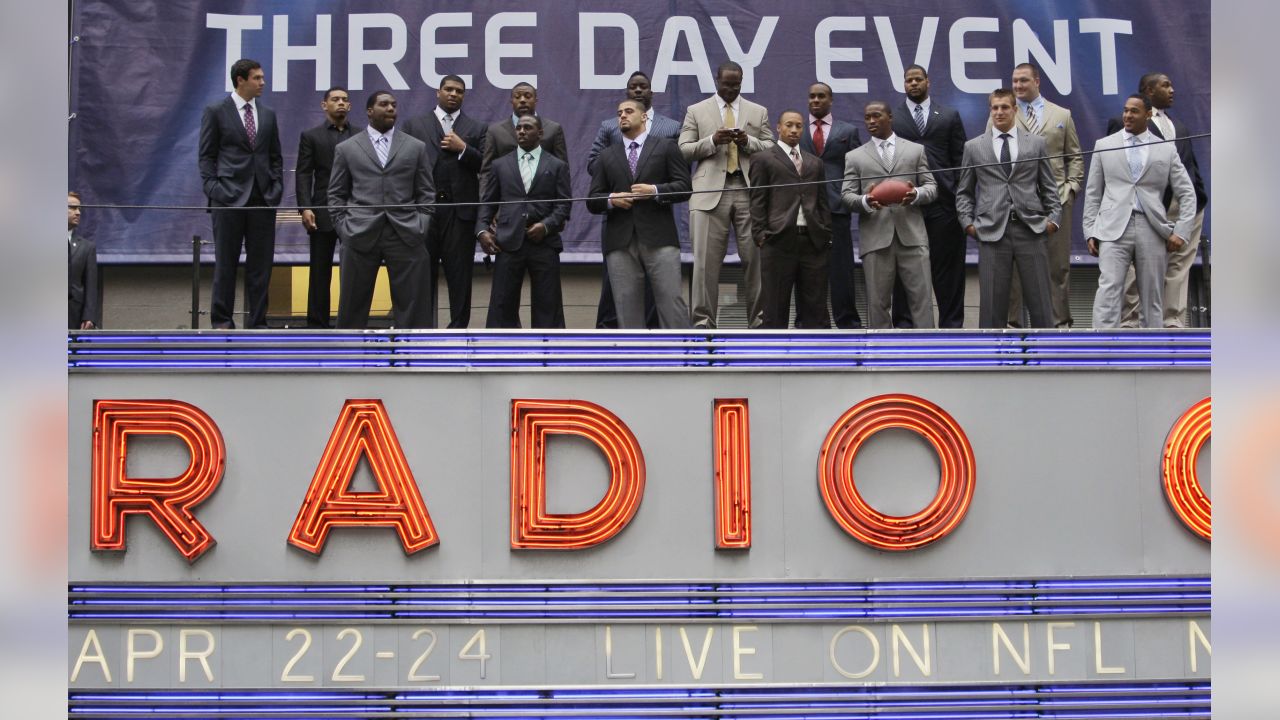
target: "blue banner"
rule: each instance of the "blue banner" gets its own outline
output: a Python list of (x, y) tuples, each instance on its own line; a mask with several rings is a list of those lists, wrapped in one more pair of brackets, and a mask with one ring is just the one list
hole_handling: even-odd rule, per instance
[[(230, 92), (229, 64), (241, 56), (261, 61), (269, 84), (261, 100), (278, 112), (286, 171), (284, 206), (293, 205), (293, 171), (299, 133), (323, 121), (319, 98), (330, 85), (345, 85), (353, 98), (352, 117), (362, 124), (364, 99), (375, 88), (390, 88), (399, 98), (401, 119), (431, 111), (441, 76), (458, 73), (469, 84), (463, 111), (488, 124), (510, 116), (509, 89), (522, 80), (538, 87), (538, 114), (562, 123), (566, 132), (575, 196), (587, 193), (586, 156), (602, 120), (611, 118), (629, 75), (638, 68), (652, 76), (657, 111), (681, 120), (686, 107), (712, 94), (714, 67), (728, 58), (744, 66), (743, 94), (769, 108), (772, 122), (784, 108), (805, 109), (807, 88), (815, 80), (827, 81), (835, 91), (834, 117), (861, 125), (862, 108), (871, 99), (901, 100), (903, 67), (914, 62), (929, 68), (932, 98), (959, 109), (970, 137), (981, 132), (987, 119), (986, 93), (1008, 83), (1013, 65), (1028, 60), (1041, 66), (1043, 95), (1071, 110), (1085, 151), (1092, 147), (1145, 72), (1167, 72), (1177, 89), (1172, 113), (1195, 133), (1210, 131), (1210, 6), (1208, 0), (1136, 0), (1125, 4), (1069, 1), (919, 0), (883, 4), (829, 0), (783, 3), (754, 0), (673, 0), (627, 7), (602, 0), (569, 2), (354, 0), (82, 0), (75, 5), (70, 138), (70, 182), (87, 204), (204, 206), (195, 152), (202, 107)], [(199, 210), (101, 209), (87, 211), (83, 225), (105, 262), (172, 262), (190, 259), (190, 237), (212, 235), (209, 214)], [(566, 260), (597, 260), (600, 252), (599, 220), (578, 206), (564, 235)], [(296, 262), (306, 258), (307, 240), (301, 225), (282, 213), (276, 244), (277, 261)], [(1194, 141), (1202, 173), (1209, 182), (1210, 146), (1207, 139)], [(1078, 236), (1072, 259), (1088, 257)]]

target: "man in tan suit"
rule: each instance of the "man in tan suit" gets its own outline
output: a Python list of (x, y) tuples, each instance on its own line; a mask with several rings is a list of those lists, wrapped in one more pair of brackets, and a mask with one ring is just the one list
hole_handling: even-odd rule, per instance
[(774, 146), (766, 108), (740, 97), (742, 68), (732, 61), (721, 64), (716, 73), (717, 95), (688, 107), (679, 138), (679, 147), (686, 161), (698, 163), (692, 177), (694, 194), (690, 198), (690, 233), (694, 257), (691, 319), (695, 328), (713, 328), (717, 327), (719, 275), (728, 247), (729, 228), (732, 223), (746, 280), (748, 325), (754, 328), (762, 323), (761, 279), (756, 247), (751, 236), (750, 197), (742, 188), (749, 187), (750, 156)]
[[(1043, 136), (1062, 207), (1060, 229), (1047, 240), (1053, 322), (1057, 328), (1069, 328), (1072, 324), (1069, 301), (1069, 276), (1073, 202), (1083, 185), (1085, 166), (1075, 125), (1069, 110), (1046, 100), (1040, 93), (1040, 72), (1034, 64), (1022, 63), (1013, 68), (1012, 87), (1017, 99), (1017, 128)], [(1011, 327), (1021, 327), (1023, 310), (1021, 284), (1015, 269), (1010, 296), (1008, 321)], [(989, 120), (987, 130), (992, 128)]]

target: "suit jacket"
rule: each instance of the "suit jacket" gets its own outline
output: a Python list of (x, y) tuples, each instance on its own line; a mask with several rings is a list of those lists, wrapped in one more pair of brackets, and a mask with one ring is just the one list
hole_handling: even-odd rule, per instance
[[(480, 184), (482, 193), (491, 166), (494, 160), (515, 150), (517, 146), (514, 124), (511, 117), (489, 125), (484, 143), (482, 162), (480, 173)], [(565, 136), (562, 127), (559, 123), (540, 116), (543, 124), (543, 138), (540, 144), (544, 151), (549, 152), (568, 164), (569, 160)]]
[[(475, 234), (488, 229), (496, 214), (496, 241), (504, 251), (517, 251), (524, 244), (526, 228), (541, 221), (548, 231), (543, 243), (559, 251), (563, 248), (560, 233), (570, 218), (570, 202), (550, 202), (554, 200), (569, 200), (572, 196), (570, 176), (567, 164), (545, 150), (541, 154), (529, 191), (525, 190), (518, 163), (519, 153), (513, 152), (496, 159), (492, 167), (492, 182), (488, 182), (475, 226)], [(492, 202), (523, 200), (520, 204), (493, 205)]]
[[(328, 194), (333, 224), (343, 242), (360, 251), (371, 250), (384, 229), (388, 225), (405, 244), (425, 243), (435, 196), (429, 156), (424, 142), (397, 130), (393, 133), (386, 166), (381, 167), (368, 132), (362, 132), (337, 145)], [(415, 208), (337, 208), (344, 205), (386, 205), (391, 204), (413, 204), (423, 206)]]
[[(686, 162), (697, 163), (692, 175), (693, 191), (718, 191), (724, 189), (728, 146), (713, 144), (712, 136), (723, 124), (717, 96), (713, 96), (688, 107), (679, 138), (679, 148)], [(746, 147), (739, 150), (739, 166), (748, 184), (751, 155), (773, 146), (773, 137), (766, 108), (742, 97), (736, 126), (744, 130), (748, 138)], [(689, 203), (691, 210), (709, 211), (715, 208), (721, 197), (721, 192), (700, 192), (691, 196)]]
[[(622, 135), (615, 117), (602, 122), (588, 155), (587, 171), (590, 175), (594, 175), (596, 159), (603, 149), (613, 144), (622, 142)], [(648, 112), (649, 117), (647, 130), (650, 136), (662, 137), (674, 140), (678, 140), (681, 128), (680, 122), (660, 114), (651, 108)]]
[(303, 131), (300, 137), (295, 176), (296, 190), (296, 202), (300, 208), (312, 210), (316, 216), (317, 231), (333, 232), (333, 225), (327, 209), (329, 180), (333, 163), (334, 149), (338, 143), (358, 133), (364, 132), (363, 128), (348, 123), (340, 134), (327, 120), (316, 127)]
[(198, 148), (198, 162), (203, 188), (211, 206), (246, 206), (255, 184), (268, 206), (278, 206), (283, 196), (283, 161), (275, 112), (259, 100), (255, 102), (256, 142), (251, 146), (235, 102), (229, 96), (205, 107), (202, 117)]
[(1043, 137), (1015, 127), (1013, 133), (1017, 137), (1018, 155), (1007, 178), (1000, 165), (973, 166), (999, 162), (993, 147), (992, 134), (988, 132), (969, 140), (964, 147), (956, 199), (959, 222), (962, 228), (974, 224), (979, 242), (994, 242), (1003, 239), (1011, 210), (1036, 233), (1045, 233), (1048, 221), (1060, 226), (1061, 206), (1051, 168), (1047, 159)]
[[(632, 176), (622, 143), (608, 146), (597, 159), (597, 170), (591, 181), (587, 206), (589, 213), (606, 215), (607, 221), (604, 225), (604, 252), (625, 248), (634, 236), (640, 242), (657, 246), (678, 246), (680, 242), (671, 206), (688, 200), (691, 184), (688, 167), (675, 141), (650, 135), (646, 140), (638, 157), (636, 175)], [(637, 201), (631, 209), (611, 208), (607, 198), (610, 192), (629, 192), (634, 183), (653, 184), (661, 195), (657, 199)]]
[[(900, 242), (906, 246), (928, 245), (928, 241), (921, 206), (933, 201), (937, 192), (936, 182), (929, 168), (926, 153), (922, 145), (898, 137), (895, 141), (895, 150), (892, 166), (885, 166), (874, 139), (847, 154), (842, 195), (844, 206), (859, 213), (860, 251), (865, 253), (885, 248), (891, 244), (896, 233)], [(888, 179), (879, 177), (888, 174), (893, 178), (914, 183), (917, 190), (917, 201), (909, 206), (894, 205), (870, 213), (864, 207), (863, 198), (869, 185)]]
[(83, 238), (73, 233), (68, 248), (69, 258), (68, 297), (68, 329), (79, 330), (83, 321), (87, 320), (92, 321), (97, 329), (102, 327), (98, 285), (98, 272), (95, 242), (91, 239)]
[(823, 162), (810, 152), (800, 151), (801, 172), (797, 172), (793, 160), (781, 145), (776, 144), (771, 148), (757, 155), (751, 167), (750, 176), (752, 186), (788, 184), (782, 187), (751, 190), (750, 210), (752, 237), (760, 244), (767, 244), (796, 225), (799, 211), (803, 210), (810, 239), (817, 250), (831, 245), (831, 220), (826, 189), (820, 185), (796, 185), (792, 183), (822, 181), (825, 177)]
[[(848, 152), (861, 145), (860, 133), (852, 124), (838, 120), (831, 122), (829, 114), (826, 119), (830, 125), (824, 127), (824, 147), (820, 157), (823, 163), (825, 179), (829, 181), (842, 181), (845, 168), (845, 158)], [(828, 207), (832, 215), (848, 215), (849, 211), (841, 201), (841, 182), (829, 182), (826, 186)], [(800, 150), (816, 155), (816, 148), (811, 135), (811, 129), (806, 115), (805, 133), (800, 140)]]
[[(1192, 181), (1196, 196), (1197, 208), (1202, 211), (1207, 205), (1208, 198), (1200, 172), (1194, 150), (1192, 141), (1185, 138), (1192, 133), (1185, 124), (1169, 115), (1174, 128), (1175, 134), (1174, 145), (1182, 162)], [(1123, 130), (1123, 121), (1119, 117), (1108, 120), (1107, 134), (1112, 134)], [(1161, 139), (1166, 139), (1159, 127), (1154, 121), (1149, 121), (1148, 128), (1152, 134)], [(1164, 199), (1167, 206), (1172, 198), (1172, 189), (1169, 189)]]
[[(1122, 132), (1099, 139), (1095, 144), (1087, 181), (1083, 214), (1083, 237), (1106, 241), (1117, 240), (1125, 230), (1133, 212), (1135, 194), (1147, 221), (1162, 239), (1175, 232), (1184, 239), (1190, 237), (1195, 215), (1195, 195), (1191, 180), (1171, 143), (1147, 144), (1148, 157), (1136, 183), (1132, 179)], [(1182, 209), (1177, 226), (1168, 220), (1164, 200), (1165, 191), (1171, 187)]]
[(924, 209), (926, 215), (956, 218), (956, 185), (959, 175), (957, 171), (941, 169), (960, 167), (967, 137), (960, 114), (953, 108), (943, 105), (931, 99), (923, 136), (919, 130), (905, 100), (893, 110), (893, 130), (899, 137), (922, 144), (926, 150), (926, 155), (938, 186), (938, 198)]
[[(1065, 207), (1078, 195), (1083, 185), (1085, 165), (1076, 128), (1069, 110), (1045, 99), (1039, 134), (1046, 140), (1046, 152), (1051, 156), (1071, 155), (1068, 157), (1052, 157), (1050, 161), (1061, 202)], [(1030, 130), (1026, 117), (1015, 103), (1016, 127), (1023, 130)], [(992, 124), (988, 115), (986, 130), (990, 131)]]
[[(460, 158), (457, 153), (443, 151), (439, 146), (445, 133), (434, 109), (424, 115), (409, 119), (401, 130), (425, 143), (433, 170), (432, 176), (438, 202), (474, 203), (479, 201), (479, 173), (482, 162), (487, 130), (484, 124), (460, 111), (455, 116), (452, 129), (467, 146)], [(478, 211), (475, 205), (464, 205), (453, 208), (457, 218), (467, 221), (474, 220)]]

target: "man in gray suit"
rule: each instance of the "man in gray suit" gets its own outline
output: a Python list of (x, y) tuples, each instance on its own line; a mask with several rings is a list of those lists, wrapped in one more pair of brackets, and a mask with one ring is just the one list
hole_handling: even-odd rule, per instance
[[(367, 324), (378, 268), (385, 261), (389, 277), (395, 327), (403, 329), (435, 327), (435, 319), (431, 311), (431, 268), (426, 241), (435, 194), (431, 169), (431, 158), (425, 143), (395, 128), (397, 99), (387, 90), (374, 91), (367, 101), (368, 128), (336, 146), (328, 194), (332, 222), (343, 244), (340, 266), (340, 289), (337, 327), (363, 329)], [(415, 207), (375, 207), (387, 205), (411, 205)]]
[(955, 198), (958, 215), (966, 234), (979, 240), (979, 273), (980, 289), (979, 328), (1003, 328), (1006, 322), (1013, 267), (1018, 267), (1033, 327), (1053, 327), (1046, 238), (1058, 231), (1061, 205), (1050, 165), (1046, 159), (1044, 138), (1015, 126), (1015, 101), (1013, 91), (1002, 87), (989, 95), (992, 130), (965, 143)]
[[(874, 101), (865, 106), (864, 117), (870, 140), (847, 154), (842, 195), (843, 206), (859, 213), (860, 246), (867, 286), (869, 328), (886, 329), (892, 326), (890, 314), (895, 277), (900, 277), (906, 290), (915, 329), (934, 328), (931, 275), (926, 228), (920, 207), (934, 200), (937, 190), (923, 145), (898, 138), (892, 130), (892, 114), (886, 102)], [(884, 206), (869, 196), (876, 185), (887, 178), (907, 181), (912, 187), (900, 205)]]
[[(1159, 328), (1163, 326), (1163, 294), (1167, 253), (1181, 248), (1192, 230), (1196, 213), (1196, 199), (1193, 185), (1173, 143), (1162, 142), (1148, 131), (1152, 108), (1149, 97), (1134, 94), (1126, 100), (1122, 117), (1124, 130), (1097, 140), (1088, 173), (1082, 223), (1090, 254), (1099, 257), (1100, 278), (1093, 309), (1094, 328), (1114, 328), (1119, 326), (1124, 279), (1130, 263), (1135, 266), (1139, 297), (1139, 314), (1142, 327)], [(1164, 196), (1169, 187), (1183, 212), (1176, 224), (1167, 218)]]
[(717, 327), (720, 271), (727, 253), (729, 229), (733, 227), (739, 256), (745, 277), (748, 327), (758, 327), (763, 321), (760, 268), (757, 262), (757, 249), (751, 237), (750, 200), (747, 192), (751, 154), (772, 148), (773, 138), (766, 108), (741, 97), (742, 68), (735, 62), (725, 62), (718, 68), (716, 76), (717, 95), (688, 107), (679, 139), (679, 147), (686, 161), (698, 163), (692, 177), (694, 194), (690, 199), (690, 234), (694, 257), (692, 277), (692, 321), (695, 328), (713, 328)]

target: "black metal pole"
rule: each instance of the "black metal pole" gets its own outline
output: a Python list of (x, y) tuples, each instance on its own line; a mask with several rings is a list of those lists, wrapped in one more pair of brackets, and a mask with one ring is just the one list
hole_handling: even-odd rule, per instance
[(191, 315), (191, 329), (198, 329), (199, 323), (200, 288), (200, 256), (201, 238), (198, 234), (192, 237), (192, 267), (193, 271), (192, 280)]

